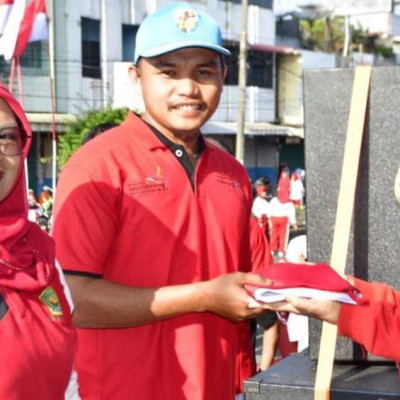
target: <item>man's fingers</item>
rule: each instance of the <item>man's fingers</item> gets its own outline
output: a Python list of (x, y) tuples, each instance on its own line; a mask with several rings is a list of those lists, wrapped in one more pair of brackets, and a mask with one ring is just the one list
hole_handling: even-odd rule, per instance
[(245, 283), (259, 285), (271, 285), (274, 283), (270, 280), (265, 278), (258, 274), (252, 273), (247, 273), (245, 279)]

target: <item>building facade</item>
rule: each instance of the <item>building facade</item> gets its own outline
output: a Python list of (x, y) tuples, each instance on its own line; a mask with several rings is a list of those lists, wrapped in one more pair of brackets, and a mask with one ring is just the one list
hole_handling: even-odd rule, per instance
[[(54, 70), (55, 108), (58, 134), (63, 134), (64, 122), (91, 110), (95, 110), (110, 106), (132, 105), (130, 98), (131, 89), (122, 70), (133, 61), (135, 36), (141, 21), (149, 14), (172, 1), (166, 0), (47, 0), (50, 28), (50, 41), (30, 43), (22, 59), (24, 105), (36, 133), (29, 161), (30, 186), (39, 191), (43, 185), (51, 183), (51, 104), (49, 71)], [(279, 160), (279, 152), (285, 137), (297, 138), (302, 133), (296, 128), (279, 125), (277, 93), (279, 59), (292, 51), (285, 47), (275, 45), (275, 19), (272, 0), (250, 0), (248, 12), (248, 70), (246, 95), (245, 164), (252, 179), (265, 174), (275, 181)], [(196, 8), (207, 12), (216, 19), (221, 27), (225, 46), (231, 50), (233, 56), (227, 59), (229, 72), (219, 108), (203, 132), (224, 142), (234, 150), (238, 109), (238, 63), (241, 22), (241, 0), (199, 0), (190, 1)], [(9, 70), (8, 63), (0, 61), (0, 71), (3, 81), (7, 81)]]

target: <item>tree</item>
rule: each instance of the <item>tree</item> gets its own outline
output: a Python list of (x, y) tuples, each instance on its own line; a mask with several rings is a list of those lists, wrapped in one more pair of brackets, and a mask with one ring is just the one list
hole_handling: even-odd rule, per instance
[(343, 17), (338, 17), (334, 18), (327, 17), (323, 18), (319, 18), (314, 20), (306, 20), (304, 19), (300, 20), (301, 39), (303, 47), (315, 51), (323, 51), (327, 52), (340, 53), (341, 48), (343, 47), (344, 34), (343, 25)]
[(64, 135), (60, 135), (59, 141), (58, 165), (61, 170), (69, 158), (82, 144), (83, 138), (95, 127), (100, 124), (109, 123), (120, 124), (125, 119), (128, 109), (126, 108), (117, 108), (115, 109), (109, 108), (98, 111), (90, 111), (83, 115), (73, 122), (68, 122), (66, 125), (66, 131)]

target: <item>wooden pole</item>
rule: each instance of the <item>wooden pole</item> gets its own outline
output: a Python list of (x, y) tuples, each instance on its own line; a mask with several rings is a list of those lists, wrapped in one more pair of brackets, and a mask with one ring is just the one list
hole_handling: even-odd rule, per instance
[[(346, 138), (339, 191), (330, 265), (338, 274), (343, 275), (345, 271), (354, 205), (361, 150), (371, 77), (371, 66), (358, 66), (355, 70), (354, 80)], [(330, 400), (330, 386), (332, 375), (338, 326), (323, 322), (319, 353), (314, 396), (314, 400)]]

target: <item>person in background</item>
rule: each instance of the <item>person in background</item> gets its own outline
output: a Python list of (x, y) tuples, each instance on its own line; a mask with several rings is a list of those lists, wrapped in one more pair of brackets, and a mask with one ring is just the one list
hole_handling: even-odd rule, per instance
[(38, 223), (40, 218), (44, 215), (43, 210), (43, 209), (37, 200), (35, 195), (33, 189), (29, 189), (28, 192), (27, 196), (28, 202), (28, 220), (32, 222)]
[(54, 257), (54, 244), (51, 238), (34, 223), (27, 220), (28, 207), (24, 163), (32, 140), (31, 129), (22, 108), (1, 83), (0, 86), (0, 350), (0, 399), (5, 400), (45, 399), (62, 400), (71, 374), (76, 345), (76, 333), (72, 324), (70, 310), (61, 280), (60, 272), (56, 269)]
[(277, 197), (275, 197), (269, 202), (270, 210), (270, 218), (271, 226), (270, 241), (271, 251), (281, 259), (284, 255), (287, 246), (289, 234), (289, 228), (296, 230), (298, 229), (294, 205), (291, 201), (288, 200), (286, 195), (282, 195), (282, 192), (279, 192)]
[(49, 220), (51, 219), (53, 204), (53, 193), (52, 189), (48, 186), (44, 185), (42, 192), (39, 197), (39, 202), (43, 210), (45, 217)]
[(75, 304), (74, 320), (78, 327), (79, 345), (76, 360), (81, 399), (153, 399), (174, 400), (233, 399), (235, 395), (235, 378), (238, 332), (236, 322), (256, 317), (264, 312), (262, 305), (249, 308), (250, 297), (243, 287), (246, 282), (266, 282), (260, 275), (244, 272), (251, 268), (250, 232), (251, 190), (246, 170), (233, 157), (205, 141), (200, 130), (217, 108), (227, 70), (223, 56), (230, 54), (222, 45), (220, 28), (211, 17), (186, 3), (174, 2), (145, 18), (136, 35), (135, 59), (129, 73), (134, 84), (142, 91), (145, 113), (140, 117), (131, 112), (123, 123), (84, 145), (69, 159), (60, 176), (55, 204), (53, 235), (57, 244), (57, 258), (67, 275)]
[(297, 206), (303, 205), (304, 201), (303, 201), (305, 193), (304, 185), (300, 176), (297, 172), (293, 172), (291, 177), (290, 186), (290, 199), (296, 207)]
[(270, 209), (268, 199), (268, 192), (270, 188), (271, 184), (268, 178), (260, 178), (256, 180), (254, 185), (256, 193), (256, 196), (253, 202), (252, 209), (252, 215), (257, 219), (258, 223), (263, 230), (266, 235), (268, 232), (268, 222), (270, 215)]
[[(281, 352), (288, 354), (292, 352), (300, 352), (309, 346), (308, 337), (309, 339), (308, 324), (308, 317), (291, 313), (290, 312), (286, 321), (283, 318), (281, 322), (282, 344), (280, 348), (286, 345), (286, 349)], [(285, 255), (285, 262), (296, 264), (305, 264), (307, 261), (307, 235), (299, 235), (289, 241)]]
[(281, 171), (279, 176), (277, 188), (277, 196), (282, 203), (285, 203), (290, 201), (290, 194), (291, 186), (290, 171), (289, 167), (285, 166), (284, 166)]

